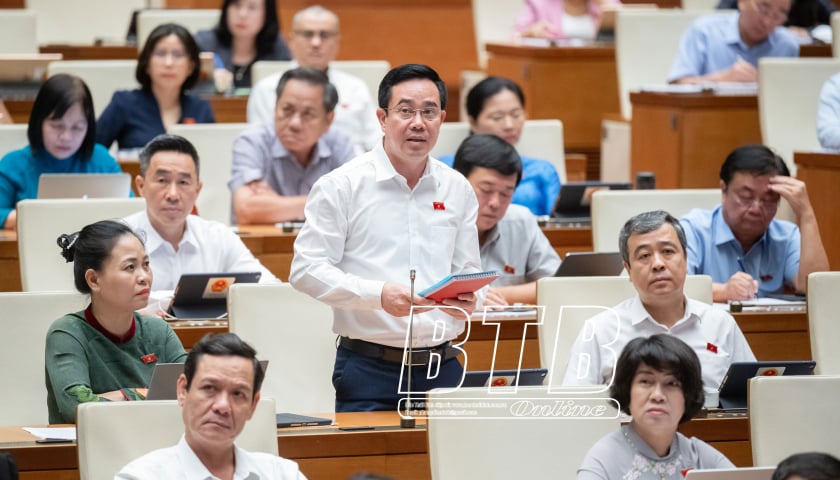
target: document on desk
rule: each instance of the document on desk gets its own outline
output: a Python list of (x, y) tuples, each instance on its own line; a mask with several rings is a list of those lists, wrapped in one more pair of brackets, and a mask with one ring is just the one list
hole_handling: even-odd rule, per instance
[(676, 94), (696, 94), (708, 92), (712, 92), (712, 88), (706, 85), (690, 84), (648, 84), (640, 86), (640, 91), (645, 92)]
[(44, 439), (48, 438), (51, 439), (58, 439), (70, 441), (76, 441), (76, 431), (75, 427), (23, 427), (23, 430), (37, 437)]
[[(756, 299), (745, 300), (740, 302), (741, 311), (746, 312), (804, 312), (806, 309), (806, 303), (804, 300), (800, 301), (791, 301), (773, 298), (754, 298)], [(733, 309), (731, 303), (715, 303), (714, 307), (733, 312), (738, 310)]]

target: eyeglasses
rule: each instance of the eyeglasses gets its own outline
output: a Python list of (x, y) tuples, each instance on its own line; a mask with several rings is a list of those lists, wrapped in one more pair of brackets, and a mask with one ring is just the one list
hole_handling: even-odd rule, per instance
[(390, 111), (394, 113), (403, 120), (411, 120), (415, 118), (418, 112), (420, 114), (422, 119), (429, 122), (440, 120), (441, 109), (434, 107), (426, 107), (415, 109), (413, 109), (407, 106), (398, 106), (391, 108), (384, 108), (386, 112)]
[(774, 198), (765, 198), (761, 199), (750, 196), (734, 193), (732, 193), (737, 203), (743, 208), (748, 209), (757, 204), (760, 209), (771, 212), (776, 210), (778, 207), (780, 199), (778, 197)]
[(301, 123), (309, 123), (317, 120), (323, 117), (319, 113), (309, 109), (306, 109), (299, 111), (290, 106), (286, 106), (279, 109), (276, 115), (276, 120), (283, 122), (291, 121), (296, 115), (299, 116)]
[(171, 56), (173, 62), (178, 62), (186, 60), (187, 55), (184, 51), (178, 50), (166, 51), (168, 50), (154, 50), (152, 54), (153, 57), (161, 61), (165, 61), (167, 57)]
[(336, 31), (318, 30), (320, 31), (312, 30), (295, 30), (294, 33), (299, 36), (303, 37), (305, 40), (310, 41), (317, 36), (323, 41), (329, 40), (338, 36), (338, 32)]
[(788, 19), (789, 12), (781, 9), (774, 9), (771, 4), (757, 0), (752, 1), (754, 7), (759, 14), (764, 17), (769, 18), (777, 23), (782, 24)]
[(508, 112), (495, 112), (488, 115), (488, 120), (492, 122), (497, 123), (504, 122), (505, 118), (510, 117), (513, 121), (517, 121), (523, 118), (524, 112), (521, 108), (517, 108)]

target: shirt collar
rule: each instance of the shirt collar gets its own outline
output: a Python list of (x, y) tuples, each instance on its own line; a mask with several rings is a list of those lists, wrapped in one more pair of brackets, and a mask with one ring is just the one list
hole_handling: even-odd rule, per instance
[[(168, 244), (151, 224), (148, 215), (148, 211), (143, 211), (140, 226), (146, 234), (145, 243), (146, 251), (151, 254), (166, 244)], [(185, 245), (190, 245), (194, 246), (198, 244), (197, 240), (190, 228), (190, 220), (193, 216), (189, 214), (185, 220), (186, 223), (185, 230), (179, 243), (179, 249)]]
[(638, 293), (633, 299), (628, 309), (628, 315), (631, 325), (635, 326), (646, 320), (670, 330), (671, 329), (693, 318), (697, 320), (701, 318), (702, 309), (700, 307), (703, 305), (698, 302), (694, 302), (684, 297), (685, 305), (685, 309), (683, 317), (678, 320), (670, 329), (657, 321), (646, 311)]
[[(217, 480), (196, 455), (185, 439), (183, 434), (177, 446), (177, 453), (186, 478), (192, 479), (213, 480)], [(234, 445), (235, 468), (234, 475), (234, 479), (247, 479), (252, 478), (252, 472), (249, 469), (248, 462), (243, 450)], [(255, 475), (253, 478), (259, 478)]]
[(739, 28), (739, 22), (740, 14), (735, 13), (727, 17), (727, 28), (724, 29), (723, 34), (723, 41), (728, 45), (738, 45), (745, 50), (748, 48), (741, 38)]
[[(306, 167), (301, 166), (301, 168), (308, 169), (324, 160), (332, 157), (332, 150), (329, 144), (324, 138), (326, 134), (320, 137), (314, 147), (309, 162)], [(276, 134), (272, 130), (272, 134), (271, 154), (274, 159), (279, 160), (286, 158), (294, 162), (299, 164), (296, 157), (284, 147), (281, 141), (277, 138)], [(267, 127), (273, 128), (273, 123)]]

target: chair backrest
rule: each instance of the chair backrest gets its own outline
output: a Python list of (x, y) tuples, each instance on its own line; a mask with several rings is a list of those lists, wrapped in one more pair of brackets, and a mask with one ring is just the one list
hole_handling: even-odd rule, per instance
[(201, 217), (230, 224), (231, 220), (232, 203), (231, 194), (227, 184), (231, 177), (232, 157), (232, 146), (235, 139), (248, 125), (244, 123), (218, 123), (216, 124), (178, 124), (171, 127), (169, 133), (183, 136), (195, 146), (200, 158), (200, 170), (199, 175), (203, 185), (202, 190), (196, 202), (198, 213)]
[(335, 395), (331, 380), (335, 357), (335, 335), (332, 331), (332, 311), (329, 306), (293, 289), (289, 284), (236, 284), (229, 290), (228, 303), (229, 328), (256, 349), (261, 360), (270, 360), (262, 389), (264, 393), (276, 399), (278, 411), (296, 413), (321, 413), (335, 411)]
[(686, 214), (693, 208), (711, 209), (721, 202), (721, 189), (662, 189), (660, 190), (623, 190), (601, 191), (595, 192), (591, 204), (593, 251), (617, 251), (619, 234), (622, 227), (632, 216), (647, 211), (665, 209), (672, 215), (678, 218)]
[(840, 323), (837, 319), (840, 308), (840, 272), (815, 272), (808, 276), (807, 308), (812, 359), (816, 361), (816, 374), (840, 375), (840, 351), (837, 347), (837, 340), (840, 335)]
[(508, 43), (512, 40), (513, 31), (512, 26), (520, 11), (525, 8), (521, 0), (472, 0), (472, 8), (479, 65), (480, 70), (486, 70), (488, 57), (485, 46), (488, 43)]
[(39, 52), (38, 45), (38, 41), (36, 37), (36, 12), (33, 10), (19, 9), (0, 9), (0, 54), (35, 54)]
[(830, 22), (832, 31), (832, 54), (834, 58), (840, 57), (840, 11), (836, 11), (831, 14), (830, 18)]
[[(330, 63), (330, 68), (336, 69), (355, 76), (361, 79), (366, 85), (371, 93), (371, 97), (375, 103), (378, 96), (378, 90), (381, 80), (390, 69), (390, 62), (383, 60), (338, 60)], [(292, 61), (256, 61), (252, 67), (252, 83), (255, 84), (266, 77), (276, 73), (281, 73), (291, 68)]]
[(214, 27), (218, 24), (220, 16), (220, 9), (144, 9), (139, 12), (137, 18), (137, 42), (138, 50), (142, 50), (146, 40), (151, 31), (158, 26), (165, 23), (175, 23), (183, 26), (194, 35), (200, 30), (210, 29)]
[(840, 59), (828, 58), (764, 58), (759, 61), (759, 91), (758, 95), (760, 124), (763, 144), (773, 148), (785, 161), (793, 176), (796, 172), (796, 166), (793, 161), (793, 150), (815, 150), (821, 148), (816, 133), (816, 120), (820, 91), (825, 81), (834, 74), (840, 71)]
[(37, 36), (39, 44), (83, 44), (92, 45), (97, 40), (105, 40), (111, 42), (124, 42), (133, 12), (146, 7), (147, 0), (69, 0), (65, 1), (47, 0), (26, 0), (26, 7), (37, 12)]
[(15, 394), (6, 397), (0, 410), (0, 426), (48, 424), (47, 395), (44, 378), (45, 373), (45, 342), (46, 334), (53, 321), (68, 313), (83, 310), (87, 304), (87, 297), (78, 293), (65, 292), (18, 293), (0, 293), (0, 329), (3, 333), (0, 337), (0, 364), (7, 366), (0, 370), (0, 382), (5, 385), (14, 385)]
[(110, 199), (47, 199), (23, 200), (17, 204), (17, 220), (18, 244), (22, 289), (26, 291), (75, 291), (73, 280), (73, 265), (64, 261), (56, 244), (59, 235), (78, 231), (87, 224), (106, 219), (120, 219), (145, 208), (145, 201), (141, 198)]
[(679, 42), (683, 33), (695, 19), (704, 13), (700, 11), (687, 11), (676, 9), (621, 9), (617, 11), (615, 34), (615, 49), (617, 76), (621, 113), (624, 118), (630, 120), (632, 115), (629, 93), (646, 84), (666, 84), (668, 74), (679, 48)]
[(29, 125), (25, 124), (0, 124), (0, 158), (8, 152), (22, 148), (28, 145), (27, 129)]
[[(604, 417), (552, 418), (528, 418), (516, 417), (503, 408), (505, 415), (491, 418), (455, 419), (432, 415), (427, 420), (429, 454), (433, 480), (449, 480), (469, 478), (488, 480), (519, 478), (574, 478), (581, 461), (589, 450), (599, 439), (617, 430), (620, 426), (616, 409), (608, 406)], [(429, 395), (430, 401), (466, 401), (472, 405), (480, 403), (511, 404), (516, 401), (528, 399), (540, 406), (558, 400), (587, 398), (586, 405), (609, 405), (597, 394), (580, 395), (580, 389), (558, 389), (549, 393), (545, 387), (535, 388), (520, 387), (518, 394), (491, 393), (485, 388), (462, 388), (449, 393), (433, 390)]]
[(837, 400), (840, 396), (840, 376), (781, 376), (777, 377), (757, 376), (749, 381), (749, 419), (753, 466), (774, 466), (792, 454), (810, 451), (820, 451), (840, 457), (840, 417), (837, 413)]
[(716, 7), (718, 3), (718, 0), (682, 0), (682, 10), (695, 10), (700, 11), (703, 13), (710, 13), (716, 10)]
[[(77, 410), (77, 443), (80, 479), (85, 480), (98, 480), (111, 479), (124, 466), (133, 460), (151, 451), (176, 445), (184, 431), (181, 408), (175, 400), (163, 401), (121, 402), (93, 402), (80, 404)], [(235, 444), (246, 450), (278, 455), (274, 399), (267, 397), (262, 397), (250, 421), (246, 423)]]
[[(551, 119), (526, 120), (519, 142), (516, 146), (517, 151), (524, 156), (546, 160), (554, 165), (558, 173), (561, 183), (566, 183), (565, 153), (564, 149), (563, 126), (561, 120)], [(430, 155), (437, 157), (447, 154), (454, 154), (461, 143), (469, 134), (469, 122), (443, 122), (437, 142)]]
[(91, 93), (97, 118), (109, 103), (115, 91), (129, 89), (138, 88), (139, 84), (135, 78), (136, 60), (68, 60), (52, 62), (48, 65), (48, 76), (63, 73), (75, 75), (81, 78), (87, 85)]
[[(624, 300), (638, 294), (627, 276), (601, 277), (549, 277), (541, 279), (537, 282), (537, 304), (545, 307), (543, 322), (538, 325), (538, 333), (541, 363), (543, 367), (549, 369), (550, 384), (561, 385), (572, 347), (585, 321), (604, 310), (600, 308), (583, 308), (587, 307), (612, 307)], [(711, 277), (704, 275), (688, 275), (684, 285), (684, 293), (688, 297), (708, 304), (712, 304), (712, 284)], [(582, 308), (564, 309), (561, 317), (561, 307), (575, 307)]]

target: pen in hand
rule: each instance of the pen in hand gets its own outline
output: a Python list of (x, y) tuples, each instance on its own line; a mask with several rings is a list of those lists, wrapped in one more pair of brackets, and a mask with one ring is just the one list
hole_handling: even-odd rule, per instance
[[(738, 257), (737, 261), (740, 271), (748, 275), (749, 275), (747, 272), (742, 258)], [(753, 298), (757, 298), (757, 293), (758, 289), (757, 287), (757, 283), (753, 278), (753, 283), (755, 287), (755, 289), (753, 292)]]

